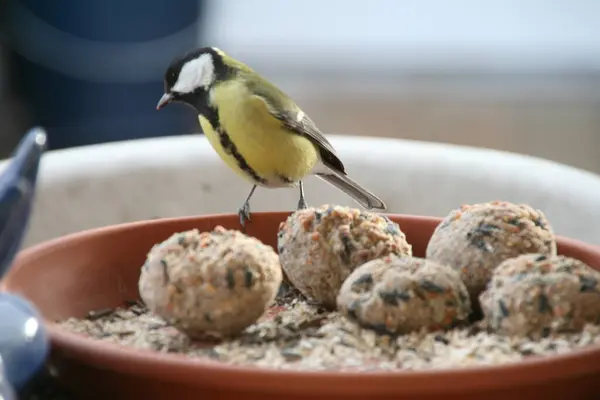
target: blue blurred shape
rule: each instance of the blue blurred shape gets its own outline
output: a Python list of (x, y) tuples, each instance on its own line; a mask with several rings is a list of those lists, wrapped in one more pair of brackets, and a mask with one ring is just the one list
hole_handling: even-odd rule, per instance
[(22, 389), (44, 364), (49, 351), (49, 342), (46, 330), (39, 314), (32, 304), (21, 297), (7, 293), (0, 293), (0, 353), (4, 366), (4, 373), (8, 384), (18, 390)]
[(13, 389), (9, 383), (7, 381), (4, 373), (2, 363), (0, 359), (0, 400), (15, 400), (16, 396)]
[[(35, 127), (25, 135), (5, 169), (0, 172), (0, 278), (8, 271), (19, 249), (28, 225), (37, 179), (40, 160), (45, 149), (47, 140), (45, 130)], [(39, 314), (32, 304), (20, 297), (9, 293), (0, 293), (0, 357), (4, 371), (4, 376), (0, 376), (0, 394), (10, 393), (10, 384), (18, 389), (22, 388), (44, 363), (49, 350), (49, 344), (46, 332)]]
[(172, 58), (196, 47), (199, 41), (199, 21), (204, 0), (88, 0), (64, 0), (58, 6), (56, 2), (44, 0), (22, 0), (12, 3), (9, 20), (12, 46), (17, 55), (14, 70), (24, 97), (31, 108), (35, 123), (45, 127), (48, 133), (49, 148), (54, 149), (122, 140), (184, 134), (198, 131), (197, 120), (181, 108), (165, 109), (166, 113), (155, 113), (156, 98), (163, 93), (163, 76)]
[(11, 264), (19, 248), (28, 225), (32, 203), (34, 198), (35, 188), (40, 160), (45, 149), (47, 140), (45, 131), (39, 128), (34, 128), (22, 139), (9, 164), (0, 176), (0, 277), (4, 275)]

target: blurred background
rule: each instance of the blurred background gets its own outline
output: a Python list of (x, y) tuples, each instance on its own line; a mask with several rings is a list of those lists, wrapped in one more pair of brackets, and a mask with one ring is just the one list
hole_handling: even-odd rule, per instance
[(55, 0), (15, 0), (2, 2), (0, 65), (0, 157), (6, 157), (28, 127), (38, 123), (48, 128), (51, 149), (146, 137), (197, 133), (196, 116), (184, 107), (169, 107), (157, 114), (154, 107), (162, 94), (162, 72), (174, 56), (200, 45), (217, 46), (252, 66), (291, 95), (325, 132), (417, 139), (507, 150), (546, 158), (600, 173), (600, 0), (328, 0), (283, 1), (279, 0)]

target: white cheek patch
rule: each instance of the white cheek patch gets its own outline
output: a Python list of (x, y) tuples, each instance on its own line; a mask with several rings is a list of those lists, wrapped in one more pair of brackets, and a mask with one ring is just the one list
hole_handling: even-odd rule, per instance
[(180, 93), (188, 93), (192, 92), (198, 88), (208, 86), (213, 83), (215, 76), (214, 65), (212, 57), (210, 54), (202, 54), (201, 56), (186, 63), (181, 70), (177, 81), (170, 90)]

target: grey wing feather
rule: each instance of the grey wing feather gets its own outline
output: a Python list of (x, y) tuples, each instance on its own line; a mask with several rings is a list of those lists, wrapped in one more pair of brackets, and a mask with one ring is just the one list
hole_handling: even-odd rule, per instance
[[(250, 85), (251, 92), (263, 99), (272, 115), (283, 123), (284, 126), (294, 133), (305, 136), (315, 144), (319, 150), (322, 162), (329, 167), (345, 175), (345, 168), (332, 145), (316, 126), (316, 125), (305, 113), (302, 118), (298, 120), (299, 113), (303, 113), (299, 107), (286, 95), (273, 85), (264, 80), (260, 83), (269, 91), (263, 89), (257, 85)], [(268, 93), (279, 93), (278, 100)]]

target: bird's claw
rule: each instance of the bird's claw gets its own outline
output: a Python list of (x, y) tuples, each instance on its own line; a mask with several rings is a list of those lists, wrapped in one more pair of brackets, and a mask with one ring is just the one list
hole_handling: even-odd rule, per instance
[(307, 204), (304, 198), (301, 198), (298, 203), (297, 208), (297, 210), (301, 210), (306, 209), (308, 208)]
[(251, 222), (251, 217), (250, 206), (248, 202), (247, 202), (239, 209), (238, 213), (241, 227), (245, 229), (246, 223), (247, 222)]

